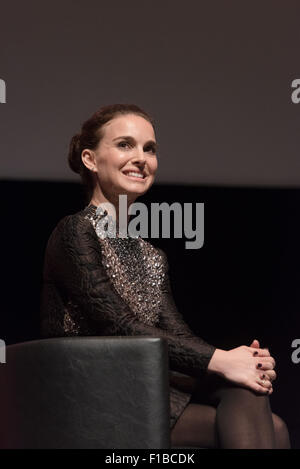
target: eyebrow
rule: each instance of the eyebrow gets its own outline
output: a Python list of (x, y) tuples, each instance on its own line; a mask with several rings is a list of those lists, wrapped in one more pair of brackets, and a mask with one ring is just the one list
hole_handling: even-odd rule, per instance
[[(113, 139), (114, 142), (115, 140), (123, 138), (124, 139), (131, 140), (135, 141), (134, 137), (130, 136), (120, 136)], [(157, 147), (158, 145), (156, 141), (150, 140), (146, 142), (146, 146), (148, 144), (152, 144)]]

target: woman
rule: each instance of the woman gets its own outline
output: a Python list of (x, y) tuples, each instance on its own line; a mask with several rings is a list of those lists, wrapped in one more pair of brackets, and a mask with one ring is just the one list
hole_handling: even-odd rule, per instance
[[(165, 338), (168, 344), (170, 365), (170, 400), (171, 418), (170, 422), (172, 446), (197, 446), (231, 448), (290, 448), (288, 429), (281, 418), (271, 412), (268, 395), (272, 393), (272, 383), (276, 376), (274, 369), (275, 363), (268, 350), (260, 348), (258, 341), (254, 340), (250, 347), (243, 346), (227, 351), (216, 348), (194, 335), (175, 306), (168, 275), (168, 263), (165, 253), (140, 237), (118, 237), (119, 219), (119, 195), (127, 195), (127, 207), (152, 186), (157, 169), (157, 147), (153, 119), (136, 105), (117, 104), (103, 107), (84, 123), (80, 132), (71, 139), (68, 159), (71, 169), (80, 175), (87, 190), (87, 205), (83, 210), (63, 218), (52, 232), (47, 245), (44, 267), (44, 280), (41, 303), (43, 337), (82, 335), (149, 335)], [(103, 236), (103, 222), (105, 215), (116, 224), (117, 237)], [(100, 214), (96, 208), (100, 206), (106, 208)]]

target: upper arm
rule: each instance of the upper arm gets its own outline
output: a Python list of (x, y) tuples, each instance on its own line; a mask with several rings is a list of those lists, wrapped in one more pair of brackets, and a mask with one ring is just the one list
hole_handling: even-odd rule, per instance
[(52, 276), (63, 296), (72, 297), (81, 308), (84, 314), (89, 318), (104, 323), (121, 321), (122, 317), (135, 319), (134, 314), (114, 288), (103, 265), (102, 260), (101, 244), (94, 229), (89, 220), (77, 215), (71, 215), (63, 219), (52, 234), (48, 244), (48, 264)]

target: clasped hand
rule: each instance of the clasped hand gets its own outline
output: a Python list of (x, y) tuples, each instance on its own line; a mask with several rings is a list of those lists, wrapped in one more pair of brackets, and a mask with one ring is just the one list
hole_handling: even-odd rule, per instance
[(274, 370), (276, 364), (274, 359), (267, 348), (260, 348), (259, 340), (254, 339), (250, 347), (243, 345), (228, 351), (217, 349), (213, 356), (208, 369), (235, 383), (251, 389), (257, 392), (265, 394), (272, 394), (273, 390), (272, 382), (276, 379), (276, 374)]

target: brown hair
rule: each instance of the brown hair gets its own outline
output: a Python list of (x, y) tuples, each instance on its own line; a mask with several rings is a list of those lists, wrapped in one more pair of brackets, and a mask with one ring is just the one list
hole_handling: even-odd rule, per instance
[(119, 115), (134, 114), (138, 115), (149, 121), (154, 129), (154, 119), (146, 112), (136, 105), (132, 104), (114, 104), (103, 106), (97, 111), (87, 120), (82, 124), (81, 131), (73, 136), (69, 145), (68, 162), (70, 168), (81, 176), (81, 181), (85, 188), (85, 197), (88, 204), (93, 194), (94, 186), (93, 177), (92, 173), (84, 164), (81, 157), (82, 151), (87, 148), (94, 150), (97, 146), (103, 136), (102, 126)]

